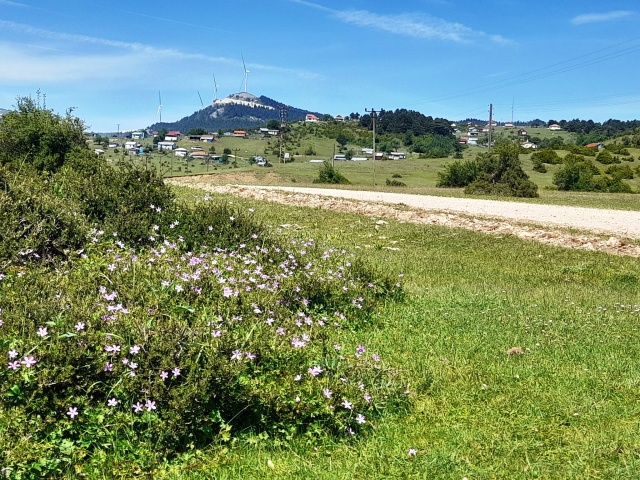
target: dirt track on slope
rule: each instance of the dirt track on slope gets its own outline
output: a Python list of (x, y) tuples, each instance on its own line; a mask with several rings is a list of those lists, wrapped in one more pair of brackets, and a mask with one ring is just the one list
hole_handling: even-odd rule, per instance
[(475, 199), (428, 196), (386, 192), (376, 192), (315, 188), (285, 187), (250, 185), (216, 185), (206, 176), (166, 179), (166, 183), (198, 188), (208, 191), (285, 204), (356, 213), (381, 219), (385, 218), (399, 221), (467, 229), (497, 236), (511, 235), (524, 239), (562, 247), (605, 252), (620, 255), (640, 257), (640, 212), (546, 205)]

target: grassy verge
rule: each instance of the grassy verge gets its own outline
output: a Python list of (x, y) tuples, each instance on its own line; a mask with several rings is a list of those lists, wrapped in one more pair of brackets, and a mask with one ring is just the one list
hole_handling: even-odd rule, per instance
[[(384, 418), (374, 424), (374, 434), (357, 441), (307, 447), (302, 439), (280, 449), (259, 440), (241, 442), (229, 448), (194, 452), (177, 463), (158, 468), (158, 476), (189, 478), (238, 478), (242, 476), (269, 478), (632, 478), (640, 468), (638, 429), (640, 369), (637, 360), (639, 354), (640, 278), (637, 259), (548, 247), (511, 238), (496, 238), (465, 231), (394, 223), (379, 225), (372, 219), (346, 214), (234, 200), (236, 204), (249, 205), (275, 230), (295, 230), (314, 239), (359, 252), (371, 263), (394, 274), (403, 274), (410, 297), (404, 304), (391, 304), (379, 312), (379, 324), (366, 332), (367, 342), (409, 375), (417, 406), (408, 416)], [(507, 355), (511, 347), (521, 348), (524, 354)]]

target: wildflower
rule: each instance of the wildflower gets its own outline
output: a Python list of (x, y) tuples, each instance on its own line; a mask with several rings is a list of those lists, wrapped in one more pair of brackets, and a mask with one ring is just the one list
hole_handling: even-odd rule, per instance
[(330, 389), (326, 388), (324, 388), (323, 391), (324, 396), (327, 398), (331, 398), (333, 393)]
[(368, 393), (363, 396), (364, 400), (368, 403), (370, 403), (372, 398), (370, 394), (369, 395)]
[(14, 350), (10, 350), (8, 353), (9, 359), (14, 359), (19, 355), (17, 351)]
[(183, 291), (183, 287), (181, 285), (177, 284), (176, 286), (175, 284), (175, 291), (177, 292), (181, 292)]
[(9, 369), (16, 370), (19, 368), (20, 364), (20, 362), (18, 361), (12, 361), (14, 362), (9, 362), (8, 367)]
[(24, 359), (20, 362), (27, 368), (29, 368), (37, 363), (33, 356), (27, 356), (29, 357), (24, 357)]
[(76, 407), (69, 407), (68, 411), (65, 413), (72, 419), (78, 415), (78, 411)]
[(155, 402), (150, 400), (147, 400), (145, 404), (145, 408), (149, 411), (155, 410), (156, 408)]
[(315, 377), (319, 375), (319, 374), (323, 372), (323, 369), (319, 366), (313, 366), (308, 369), (308, 373), (313, 377)]
[(133, 356), (134, 355), (140, 352), (140, 347), (136, 345), (134, 345), (130, 347), (130, 352)]
[(107, 268), (110, 272), (112, 272), (116, 270), (116, 265), (114, 264), (109, 264)]
[(85, 326), (85, 323), (83, 322), (79, 322), (75, 325), (75, 329), (78, 331), (80, 331), (84, 330)]
[(380, 357), (376, 354), (374, 354), (373, 353), (372, 358), (375, 362), (379, 362), (380, 361)]
[(163, 381), (167, 379), (169, 375), (166, 371), (162, 371), (160, 374), (160, 377)]
[(336, 344), (335, 343), (334, 348), (336, 351), (340, 351), (342, 347), (340, 345)]
[(48, 332), (47, 328), (45, 327), (40, 327), (37, 331), (37, 335), (43, 338), (47, 336)]
[(250, 360), (254, 360), (256, 357), (256, 355), (255, 355), (250, 352), (245, 352), (245, 356)]
[(242, 352), (239, 350), (234, 350), (232, 353), (231, 360), (240, 360), (242, 357)]
[(408, 456), (416, 456), (417, 454), (417, 450), (412, 448), (411, 447), (408, 451)]
[(176, 367), (172, 370), (172, 373), (174, 378), (180, 375), (181, 371), (180, 368)]
[(342, 403), (342, 406), (346, 409), (347, 409), (351, 410), (353, 405), (352, 403), (345, 399), (344, 399)]
[(294, 381), (300, 381), (302, 379), (302, 375), (301, 374), (297, 374), (294, 378)]
[(235, 218), (234, 216), (231, 216), (230, 219), (232, 222), (236, 219)]
[(285, 335), (285, 329), (281, 327), (280, 327), (276, 330), (276, 334), (281, 336), (284, 335)]
[(106, 371), (111, 372), (113, 368), (113, 364), (108, 362), (105, 365), (104, 371)]
[(139, 402), (138, 402), (132, 406), (132, 407), (135, 413), (141, 412), (143, 408), (143, 405)]
[(362, 424), (366, 423), (366, 419), (364, 415), (362, 414), (358, 414), (356, 417), (356, 421), (358, 424)]
[(306, 342), (305, 342), (301, 340), (297, 337), (294, 337), (291, 342), (294, 347), (297, 348), (302, 348), (306, 346)]
[(132, 369), (136, 369), (138, 365), (134, 362), (130, 362), (129, 367)]
[(110, 398), (107, 403), (109, 407), (114, 407), (118, 404), (118, 400), (115, 398)]
[(221, 337), (222, 333), (220, 330), (213, 330), (211, 333), (211, 335), (215, 338)]

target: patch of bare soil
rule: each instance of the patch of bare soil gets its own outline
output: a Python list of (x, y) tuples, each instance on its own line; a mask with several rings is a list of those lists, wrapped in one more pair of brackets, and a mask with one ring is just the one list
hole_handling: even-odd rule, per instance
[[(254, 186), (219, 185), (220, 178), (215, 174), (216, 185), (203, 176), (166, 179), (167, 183), (198, 188), (211, 192), (229, 194), (242, 197), (291, 205), (312, 207), (359, 214), (377, 218), (388, 218), (403, 222), (436, 225), (455, 228), (462, 228), (496, 236), (513, 236), (523, 239), (561, 247), (604, 252), (619, 255), (640, 257), (640, 247), (627, 240), (615, 237), (604, 237), (593, 234), (577, 234), (563, 230), (540, 226), (534, 226), (508, 221), (443, 212), (430, 211), (399, 205), (366, 201), (351, 200), (304, 193), (290, 193), (273, 190), (260, 189)], [(247, 181), (247, 174), (242, 174), (243, 181)]]

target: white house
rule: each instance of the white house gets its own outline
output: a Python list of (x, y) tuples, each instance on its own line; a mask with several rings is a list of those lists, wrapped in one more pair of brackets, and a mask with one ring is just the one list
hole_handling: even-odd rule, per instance
[(174, 151), (174, 155), (178, 157), (186, 157), (188, 152), (186, 148), (176, 148)]
[(478, 145), (478, 138), (476, 137), (469, 137), (467, 141), (467, 145)]
[(214, 140), (214, 136), (212, 135), (202, 135), (201, 137), (201, 141), (205, 143), (212, 143)]
[(175, 142), (169, 141), (161, 141), (163, 142), (158, 142), (158, 150), (173, 150), (175, 147)]
[(521, 144), (521, 147), (527, 149), (536, 149), (538, 145), (530, 141), (528, 141)]
[(314, 114), (308, 113), (310, 114), (306, 114), (305, 121), (306, 122), (319, 122), (320, 119), (316, 116)]
[(132, 132), (131, 137), (133, 139), (144, 139), (145, 137), (145, 135), (143, 131), (135, 131), (137, 132)]
[(406, 153), (402, 152), (390, 152), (388, 158), (391, 159), (405, 159), (406, 157)]
[(563, 129), (557, 124), (552, 124), (550, 125), (549, 125), (548, 129), (552, 131), (559, 131)]

